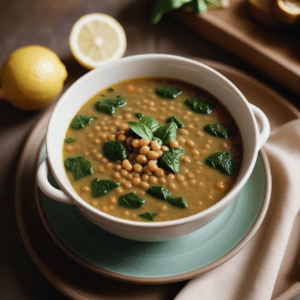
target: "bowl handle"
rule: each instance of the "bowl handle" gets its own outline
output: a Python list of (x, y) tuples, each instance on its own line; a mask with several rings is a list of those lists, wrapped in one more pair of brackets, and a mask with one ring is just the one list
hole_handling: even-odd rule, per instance
[(265, 114), (257, 107), (251, 104), (250, 105), (252, 110), (261, 128), (259, 135), (258, 142), (257, 150), (260, 150), (267, 140), (270, 134), (270, 125), (268, 120)]
[(37, 176), (37, 182), (40, 189), (41, 189), (43, 193), (52, 199), (66, 204), (73, 204), (73, 201), (62, 191), (55, 188), (49, 183), (48, 179), (49, 169), (48, 164), (46, 160), (44, 160), (41, 164), (38, 169)]

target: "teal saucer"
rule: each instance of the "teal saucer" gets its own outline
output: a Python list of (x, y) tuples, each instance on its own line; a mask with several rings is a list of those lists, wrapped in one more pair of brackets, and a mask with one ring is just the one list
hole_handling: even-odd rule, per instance
[[(232, 203), (217, 217), (204, 227), (188, 235), (165, 242), (137, 242), (118, 237), (103, 230), (83, 216), (75, 206), (60, 203), (47, 197), (39, 189), (37, 200), (40, 213), (43, 221), (48, 231), (57, 244), (70, 256), (76, 261), (85, 267), (97, 273), (111, 278), (134, 283), (150, 284), (169, 283), (189, 279), (216, 267), (229, 259), (245, 246), (258, 229), (265, 216), (270, 201), (271, 179), (269, 165), (265, 153), (261, 151), (250, 179)], [(44, 159), (45, 153), (44, 148), (40, 155), (40, 160)]]

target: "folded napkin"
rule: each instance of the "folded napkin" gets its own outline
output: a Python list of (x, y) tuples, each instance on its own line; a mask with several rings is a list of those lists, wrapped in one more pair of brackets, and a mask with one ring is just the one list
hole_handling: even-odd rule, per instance
[[(271, 300), (275, 284), (286, 249), (295, 218), (300, 209), (300, 120), (296, 119), (272, 131), (271, 135), (264, 147), (268, 157), (271, 169), (272, 177), (272, 188), (270, 205), (266, 216), (259, 230), (246, 246), (236, 255), (228, 261), (220, 266), (189, 281), (176, 297), (175, 300), (221, 300)], [(280, 299), (292, 299), (290, 298), (280, 297)]]

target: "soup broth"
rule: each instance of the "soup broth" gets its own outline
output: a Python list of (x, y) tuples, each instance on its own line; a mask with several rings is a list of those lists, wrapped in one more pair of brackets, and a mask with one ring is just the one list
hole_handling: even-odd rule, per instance
[(188, 83), (168, 78), (146, 77), (119, 82), (96, 94), (84, 104), (72, 121), (66, 133), (63, 150), (63, 157), (67, 174), (73, 188), (84, 201), (105, 213), (121, 218), (137, 221), (167, 221), (186, 217), (202, 211), (215, 204), (226, 195), (235, 183), (243, 154), (242, 140), (236, 123), (228, 111), (214, 96), (199, 88)]

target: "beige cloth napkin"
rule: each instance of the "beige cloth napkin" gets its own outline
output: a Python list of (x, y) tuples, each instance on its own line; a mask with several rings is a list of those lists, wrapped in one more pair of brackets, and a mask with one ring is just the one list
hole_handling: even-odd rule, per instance
[[(228, 261), (220, 266), (189, 281), (185, 287), (180, 291), (175, 300), (257, 300), (266, 300), (271, 299), (275, 284), (285, 252), (294, 221), (300, 207), (300, 120), (294, 120), (274, 130), (264, 147), (268, 157), (271, 168), (272, 178), (272, 191), (270, 205), (266, 217), (259, 230), (246, 246), (236, 255)], [(294, 293), (300, 292), (296, 290)]]

